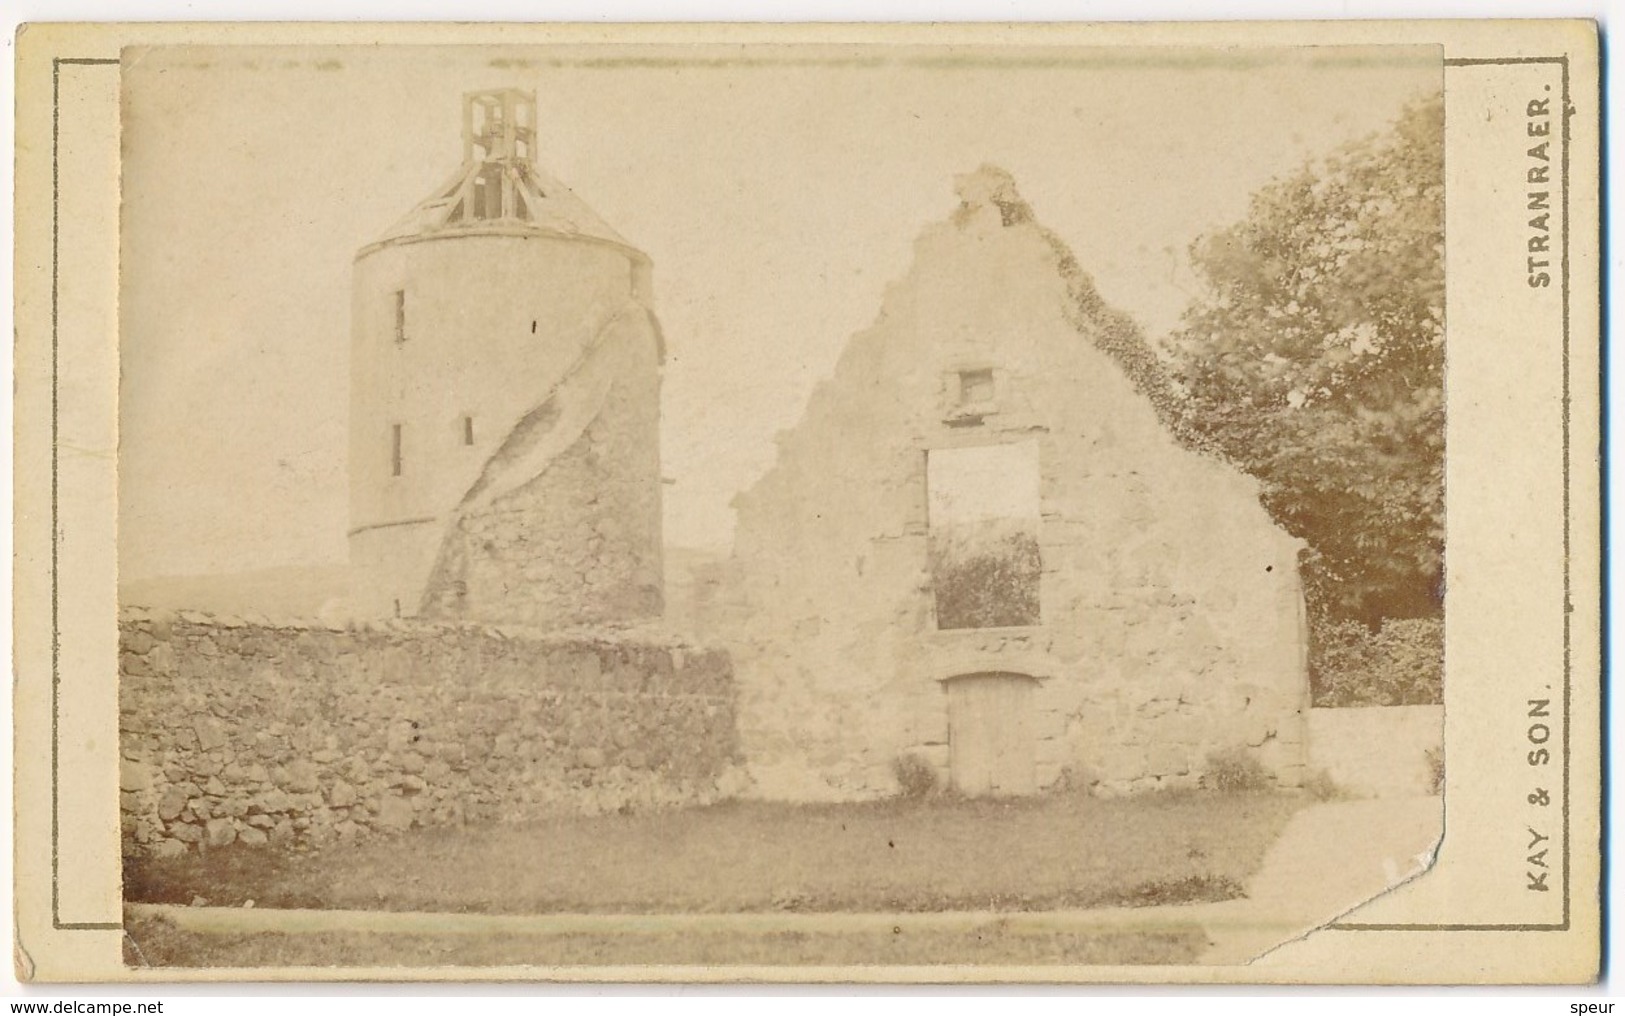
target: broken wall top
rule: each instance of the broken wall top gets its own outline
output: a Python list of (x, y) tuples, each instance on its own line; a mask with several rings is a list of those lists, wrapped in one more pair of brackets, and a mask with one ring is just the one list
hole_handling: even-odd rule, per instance
[[(907, 272), (888, 286), (874, 324), (850, 337), (831, 375), (817, 385), (797, 426), (779, 434), (777, 464), (734, 502), (741, 508), (801, 471), (812, 450), (855, 429), (877, 433), (899, 427), (912, 433), (925, 424), (932, 443), (965, 444), (1028, 427), (1086, 430), (1092, 437), (1096, 467), (1129, 473), (1157, 467), (1200, 476), (1256, 503), (1257, 482), (1195, 438), (1180, 423), (1177, 390), (1135, 321), (1106, 304), (1063, 240), (1038, 222), (1007, 171), (986, 165), (955, 180), (959, 206), (945, 219), (928, 225), (915, 240), (913, 261)], [(1009, 374), (1010, 388), (1000, 382), (997, 408), (984, 426), (967, 427), (951, 401), (955, 373)]]

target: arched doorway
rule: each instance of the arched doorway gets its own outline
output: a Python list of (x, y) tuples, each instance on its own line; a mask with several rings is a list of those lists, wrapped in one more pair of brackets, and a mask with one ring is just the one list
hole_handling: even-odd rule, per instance
[(1035, 746), (1033, 731), (1033, 693), (1038, 681), (1029, 675), (1005, 672), (984, 672), (959, 675), (944, 681), (948, 697), (950, 772), (954, 789), (971, 796), (1032, 794), (1036, 791)]

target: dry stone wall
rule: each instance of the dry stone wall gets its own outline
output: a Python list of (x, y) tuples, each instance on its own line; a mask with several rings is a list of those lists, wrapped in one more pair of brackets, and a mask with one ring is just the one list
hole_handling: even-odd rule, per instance
[(559, 634), (396, 621), (342, 629), (278, 624), (184, 612), (173, 614), (128, 609), (120, 620), (121, 813), (125, 853), (169, 855), (239, 844), (300, 850), (402, 829), (705, 803), (722, 795), (738, 761), (732, 667), (726, 654), (659, 634), (586, 630)]

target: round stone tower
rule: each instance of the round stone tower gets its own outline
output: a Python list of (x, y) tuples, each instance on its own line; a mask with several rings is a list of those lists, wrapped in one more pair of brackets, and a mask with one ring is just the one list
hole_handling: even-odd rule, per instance
[(643, 619), (661, 611), (661, 531), (658, 429), (662, 342), (650, 305), (650, 263), (560, 183), (535, 166), (536, 118), (534, 94), (500, 89), (464, 95), (462, 165), (438, 190), (355, 258), (352, 319), (349, 539), (354, 607), (362, 617), (420, 616), (549, 627)]

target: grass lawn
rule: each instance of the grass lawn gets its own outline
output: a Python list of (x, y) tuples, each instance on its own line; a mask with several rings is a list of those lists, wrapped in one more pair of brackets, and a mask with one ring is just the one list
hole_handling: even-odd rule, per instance
[(202, 934), (183, 930), (160, 918), (127, 921), (125, 960), (131, 966), (171, 967), (396, 966), (631, 966), (654, 965), (756, 966), (873, 965), (1085, 965), (1186, 964), (1195, 962), (1208, 943), (1204, 931), (1195, 927), (1096, 933), (1022, 933), (999, 927), (960, 932), (944, 931), (737, 934), (569, 934), (547, 935), (322, 933)]
[[(1029, 910), (1179, 903), (1234, 898), (1303, 798), (1274, 794), (1187, 792), (1108, 800), (1058, 794), (1011, 801), (942, 799), (814, 806), (742, 801), (671, 812), (567, 818), (535, 824), (432, 829), (297, 856), (238, 846), (180, 858), (131, 860), (125, 868), (125, 897), (133, 902), (186, 904), (201, 896), (209, 905), (275, 907), (492, 913)], [(594, 945), (584, 941), (580, 955), (593, 955)]]

